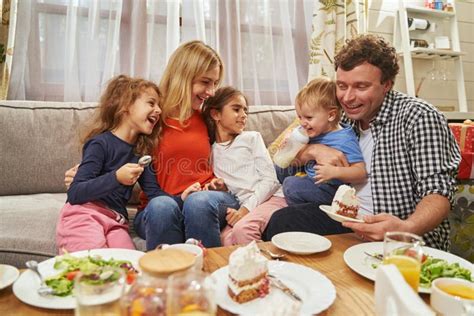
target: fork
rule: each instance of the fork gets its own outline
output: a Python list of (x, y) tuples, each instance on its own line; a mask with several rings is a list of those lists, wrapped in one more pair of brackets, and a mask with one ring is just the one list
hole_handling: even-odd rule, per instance
[(285, 284), (278, 278), (276, 276), (269, 273), (268, 276), (271, 284), (282, 291), (286, 294), (290, 296), (292, 298), (300, 302), (302, 301), (301, 297), (300, 297), (290, 288)]
[(26, 267), (32, 271), (39, 277), (40, 281), (40, 286), (37, 290), (37, 293), (41, 296), (48, 296), (54, 294), (54, 289), (51, 288), (46, 285), (42, 276), (38, 269), (38, 262), (34, 260), (30, 260), (25, 263)]
[(284, 259), (286, 255), (284, 254), (277, 254), (270, 251), (266, 249), (262, 248), (259, 250), (268, 256), (272, 259), (277, 260)]
[(371, 254), (367, 252), (365, 252), (363, 253), (370, 257), (380, 261), (383, 261), (383, 255), (381, 254)]

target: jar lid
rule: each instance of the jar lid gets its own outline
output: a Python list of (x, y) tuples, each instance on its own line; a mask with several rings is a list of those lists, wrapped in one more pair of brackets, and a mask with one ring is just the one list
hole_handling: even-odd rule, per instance
[(167, 249), (154, 250), (148, 252), (139, 259), (139, 265), (143, 271), (150, 274), (164, 276), (176, 272), (188, 269), (194, 265), (196, 259), (194, 255), (189, 252), (177, 249), (171, 248), (165, 248)]

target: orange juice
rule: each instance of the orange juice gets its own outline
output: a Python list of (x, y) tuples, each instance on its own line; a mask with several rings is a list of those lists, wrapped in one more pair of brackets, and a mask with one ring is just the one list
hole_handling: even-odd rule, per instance
[(401, 273), (408, 284), (418, 293), (419, 280), (420, 276), (421, 264), (418, 260), (408, 256), (398, 255), (393, 255), (384, 259), (383, 264), (394, 264), (398, 269)]
[(474, 287), (463, 284), (440, 284), (439, 283), (438, 288), (447, 293), (451, 295), (466, 299), (474, 300)]

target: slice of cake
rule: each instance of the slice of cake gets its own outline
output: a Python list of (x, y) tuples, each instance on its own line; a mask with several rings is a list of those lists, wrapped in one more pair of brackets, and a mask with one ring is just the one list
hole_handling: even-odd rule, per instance
[(347, 185), (341, 185), (336, 192), (331, 206), (331, 210), (335, 213), (347, 217), (356, 218), (359, 208), (360, 204), (357, 199), (355, 189)]
[(229, 269), (228, 292), (230, 297), (235, 301), (239, 303), (244, 303), (260, 297), (266, 296), (269, 292), (268, 268), (267, 266), (268, 260), (261, 254), (255, 242), (255, 240), (246, 246), (237, 249), (229, 256)]

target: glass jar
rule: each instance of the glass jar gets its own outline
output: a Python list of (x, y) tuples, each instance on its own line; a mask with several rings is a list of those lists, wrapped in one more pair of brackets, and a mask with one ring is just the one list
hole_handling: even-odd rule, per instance
[(121, 315), (145, 316), (152, 315), (162, 316), (166, 315), (166, 292), (167, 278), (161, 277), (156, 277), (146, 274), (142, 274), (137, 278), (133, 284), (127, 287), (124, 294), (121, 299)]
[(144, 316), (153, 315), (159, 316), (166, 315), (166, 294), (168, 278), (173, 273), (186, 270), (193, 266), (195, 262), (195, 256), (188, 252), (182, 250), (167, 248), (148, 252), (140, 258), (139, 263), (141, 274), (132, 285), (126, 287), (121, 299), (121, 307), (122, 315)]
[(214, 277), (205, 272), (194, 268), (180, 273), (176, 273), (169, 277), (167, 288), (167, 315), (192, 316), (211, 316), (216, 315), (217, 310), (217, 306), (215, 298), (216, 280)]

